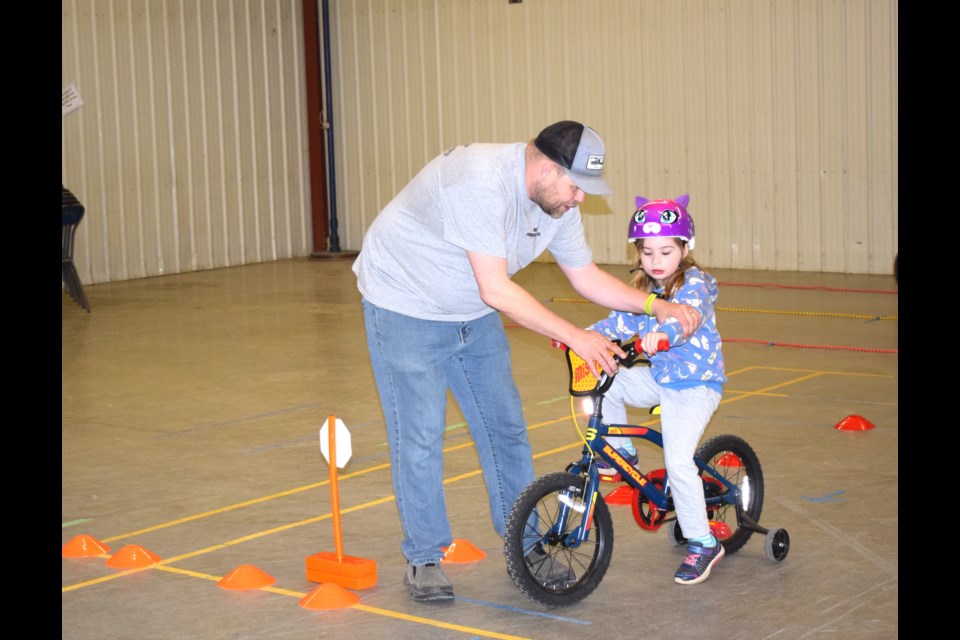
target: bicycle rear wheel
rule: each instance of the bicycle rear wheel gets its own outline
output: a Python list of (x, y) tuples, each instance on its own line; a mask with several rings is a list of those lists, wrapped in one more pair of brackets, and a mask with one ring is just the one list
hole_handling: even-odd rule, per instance
[[(613, 526), (608, 507), (599, 495), (593, 507), (583, 501), (585, 477), (569, 473), (560, 472), (546, 475), (531, 483), (518, 498), (508, 519), (504, 541), (504, 549), (508, 572), (519, 590), (533, 600), (548, 607), (569, 606), (585, 598), (596, 589), (609, 567), (613, 546)], [(572, 545), (568, 537), (592, 514), (588, 539), (577, 545)]]
[[(755, 523), (759, 521), (764, 495), (763, 477), (758, 457), (748, 443), (738, 436), (726, 434), (714, 437), (703, 444), (696, 455), (725, 479), (740, 489), (740, 507)], [(738, 516), (736, 503), (724, 502), (707, 507), (711, 528), (724, 545), (727, 554), (735, 552), (744, 545), (754, 531), (742, 525)], [(701, 472), (706, 498), (724, 496), (730, 491), (709, 473)]]

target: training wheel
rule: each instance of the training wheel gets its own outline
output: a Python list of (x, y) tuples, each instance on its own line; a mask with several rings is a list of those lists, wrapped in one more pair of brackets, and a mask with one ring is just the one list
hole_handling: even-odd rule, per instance
[(674, 546), (685, 546), (688, 542), (684, 536), (677, 520), (673, 519), (666, 528), (667, 532), (667, 537)]
[(785, 529), (776, 529), (769, 531), (766, 535), (764, 545), (765, 554), (768, 560), (780, 562), (787, 556), (790, 546), (790, 542), (789, 535)]

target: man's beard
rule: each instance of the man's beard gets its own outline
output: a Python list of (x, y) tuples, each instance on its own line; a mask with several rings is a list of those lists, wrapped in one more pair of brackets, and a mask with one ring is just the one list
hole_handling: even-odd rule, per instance
[(542, 184), (537, 184), (530, 199), (540, 206), (540, 208), (552, 218), (557, 219), (561, 218), (564, 214), (567, 206), (566, 203), (555, 201), (551, 202), (546, 194), (546, 190)]

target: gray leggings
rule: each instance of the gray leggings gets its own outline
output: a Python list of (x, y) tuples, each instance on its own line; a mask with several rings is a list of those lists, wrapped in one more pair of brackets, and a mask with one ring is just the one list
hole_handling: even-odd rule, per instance
[[(665, 463), (677, 517), (685, 538), (700, 538), (711, 534), (704, 504), (703, 486), (693, 457), (707, 425), (720, 402), (721, 394), (706, 385), (676, 389), (665, 388), (657, 383), (648, 367), (635, 367), (628, 369), (621, 368), (606, 395), (603, 407), (603, 419), (606, 424), (628, 424), (626, 406), (645, 408), (660, 405)], [(620, 447), (630, 438), (607, 437), (613, 447)]]

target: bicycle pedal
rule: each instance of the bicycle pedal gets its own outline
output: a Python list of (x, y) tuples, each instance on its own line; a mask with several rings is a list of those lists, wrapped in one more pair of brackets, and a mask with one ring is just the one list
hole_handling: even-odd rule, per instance
[(636, 490), (626, 484), (622, 484), (608, 493), (607, 493), (603, 500), (609, 505), (619, 504), (624, 505), (629, 505), (633, 503), (637, 500), (636, 494)]

